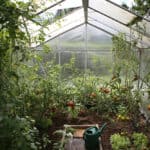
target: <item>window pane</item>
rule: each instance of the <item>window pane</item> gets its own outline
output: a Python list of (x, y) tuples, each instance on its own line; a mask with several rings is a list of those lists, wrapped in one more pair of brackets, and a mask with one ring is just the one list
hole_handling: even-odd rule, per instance
[(116, 19), (117, 20), (121, 21), (122, 23), (127, 24), (134, 18), (136, 17), (135, 15), (121, 8), (116, 6), (105, 0), (89, 0), (89, 7), (91, 7), (111, 17)]
[[(120, 32), (125, 33), (126, 36), (128, 41), (133, 40), (138, 40), (137, 46), (146, 48), (150, 46), (150, 42), (149, 44), (150, 38), (147, 37), (143, 35), (140, 35), (138, 31), (132, 30), (128, 27), (127, 26), (120, 23), (110, 18), (99, 13), (94, 11), (94, 10), (89, 9), (88, 14), (89, 18), (88, 22), (102, 29), (111, 34), (115, 35), (119, 33)], [(141, 36), (141, 40), (140, 38)]]

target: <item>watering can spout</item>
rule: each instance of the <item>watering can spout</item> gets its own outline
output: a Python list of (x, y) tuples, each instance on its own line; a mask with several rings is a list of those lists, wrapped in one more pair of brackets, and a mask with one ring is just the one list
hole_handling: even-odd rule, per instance
[(98, 130), (98, 134), (100, 137), (106, 127), (107, 125), (107, 123), (104, 123), (100, 129)]

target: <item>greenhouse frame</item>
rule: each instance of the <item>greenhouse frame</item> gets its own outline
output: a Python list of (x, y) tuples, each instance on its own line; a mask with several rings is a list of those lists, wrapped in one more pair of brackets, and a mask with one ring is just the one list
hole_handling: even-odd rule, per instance
[[(45, 43), (49, 44), (54, 50), (58, 52), (58, 63), (62, 65), (61, 58), (61, 54), (66, 52), (78, 53), (84, 56), (84, 62), (81, 66), (86, 70), (88, 67), (88, 53), (108, 53), (111, 55), (112, 42), (111, 38), (115, 35), (121, 33), (125, 34), (126, 41), (132, 42), (137, 41), (135, 48), (149, 51), (150, 43), (150, 25), (149, 18), (146, 16), (143, 17), (134, 12), (119, 5), (110, 0), (94, 1), (90, 1), (84, 0), (86, 1), (77, 0), (76, 2), (70, 1), (56, 1), (50, 5), (51, 4), (46, 3), (49, 7), (37, 13), (39, 16), (39, 20), (46, 19), (50, 17), (51, 22), (44, 31), (46, 33), (45, 38)], [(40, 26), (34, 26), (33, 24), (29, 24), (31, 27), (31, 36), (33, 32), (37, 35)], [(135, 18), (141, 18), (138, 28), (136, 25), (130, 25)], [(56, 12), (59, 12), (60, 11), (62, 16), (55, 21), (51, 21), (56, 17)], [(33, 43), (32, 47), (37, 47), (37, 49), (42, 49), (38, 43)], [(76, 46), (70, 47), (71, 43)], [(73, 10), (67, 12), (68, 9)], [(107, 41), (107, 45), (103, 42)]]
[(150, 0), (53, 0), (1, 0), (0, 13), (0, 91), (0, 150), (85, 150), (118, 150), (122, 149), (127, 150), (149, 150), (150, 144), (150, 40)]

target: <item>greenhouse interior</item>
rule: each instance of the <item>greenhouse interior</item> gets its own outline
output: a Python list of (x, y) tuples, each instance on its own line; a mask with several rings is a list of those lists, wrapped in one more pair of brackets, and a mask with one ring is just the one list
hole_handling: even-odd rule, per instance
[(0, 0), (0, 104), (0, 150), (150, 150), (150, 0)]

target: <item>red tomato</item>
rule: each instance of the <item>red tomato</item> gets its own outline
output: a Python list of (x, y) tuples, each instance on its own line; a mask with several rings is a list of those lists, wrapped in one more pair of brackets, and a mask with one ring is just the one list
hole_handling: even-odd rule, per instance
[(108, 92), (109, 94), (110, 90), (106, 88), (105, 88), (103, 92), (107, 94)]
[(68, 101), (67, 104), (68, 107), (74, 108), (75, 104), (73, 101)]
[(91, 98), (95, 98), (96, 97), (96, 93), (92, 92), (90, 95)]
[(147, 108), (150, 112), (150, 103), (147, 107)]

